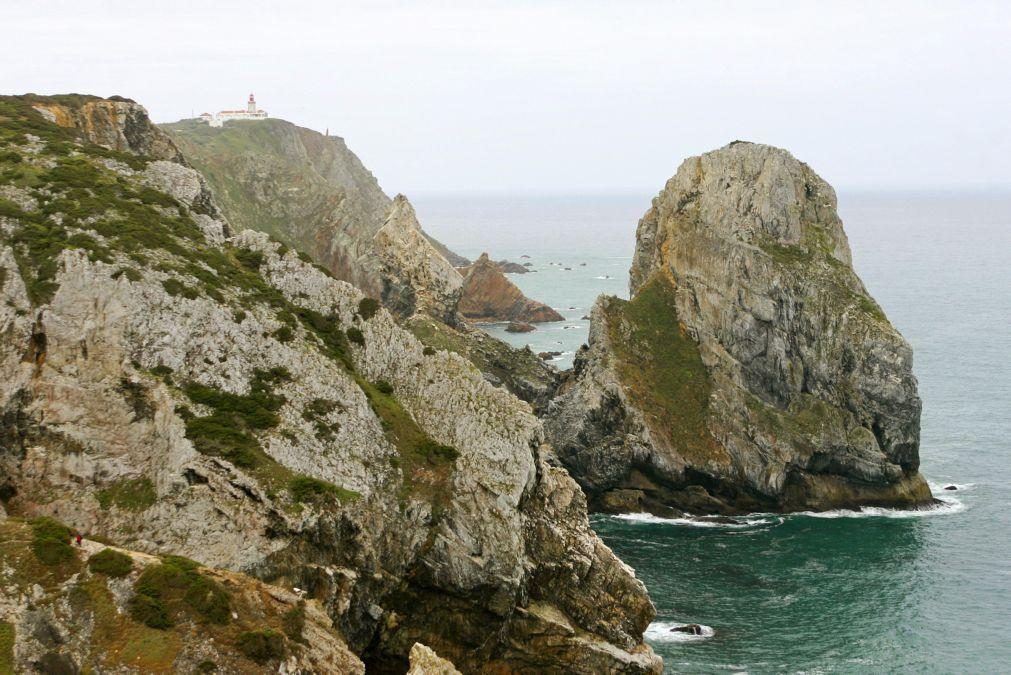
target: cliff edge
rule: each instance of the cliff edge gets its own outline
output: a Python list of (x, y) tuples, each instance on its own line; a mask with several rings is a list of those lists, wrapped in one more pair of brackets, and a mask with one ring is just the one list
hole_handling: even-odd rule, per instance
[(721, 149), (685, 160), (640, 221), (630, 284), (632, 300), (601, 297), (594, 307), (589, 345), (577, 355), (574, 370), (548, 414), (546, 429), (562, 460), (600, 509), (734, 513), (743, 511), (825, 509), (866, 505), (915, 506), (933, 501), (918, 468), (920, 398), (912, 371), (912, 351), (856, 276), (831, 186), (783, 149), (737, 141)]

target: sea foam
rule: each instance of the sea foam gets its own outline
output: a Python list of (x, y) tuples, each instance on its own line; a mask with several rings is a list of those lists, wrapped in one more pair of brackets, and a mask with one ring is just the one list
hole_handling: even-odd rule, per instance
[(673, 628), (685, 626), (690, 624), (676, 622), (658, 621), (650, 624), (644, 632), (644, 638), (653, 642), (694, 642), (704, 640), (715, 636), (715, 630), (709, 626), (698, 624), (702, 631), (702, 635), (695, 635), (672, 630)]

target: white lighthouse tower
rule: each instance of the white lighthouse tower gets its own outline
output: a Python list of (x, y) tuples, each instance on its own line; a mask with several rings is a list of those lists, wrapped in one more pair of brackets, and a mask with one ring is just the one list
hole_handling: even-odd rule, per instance
[(253, 114), (257, 113), (257, 109), (254, 94), (250, 93), (247, 105), (247, 112)]

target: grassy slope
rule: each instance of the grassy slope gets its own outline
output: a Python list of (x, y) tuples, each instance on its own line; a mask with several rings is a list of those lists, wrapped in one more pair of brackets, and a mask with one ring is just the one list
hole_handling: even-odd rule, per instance
[(673, 286), (666, 278), (657, 276), (642, 286), (631, 301), (611, 298), (605, 310), (610, 341), (613, 348), (617, 373), (636, 404), (643, 412), (652, 431), (685, 458), (699, 466), (724, 452), (711, 436), (706, 426), (708, 402), (712, 383), (701, 359), (697, 345), (685, 332), (678, 320)]
[[(202, 588), (215, 588), (225, 599), (228, 609), (223, 618), (201, 611), (203, 605), (185, 601), (182, 589), (166, 588), (171, 626), (163, 629), (148, 627), (117, 607), (107, 575), (93, 571), (82, 562), (82, 550), (69, 546), (71, 557), (56, 564), (47, 564), (32, 551), (33, 526), (26, 521), (12, 518), (0, 524), (0, 578), (5, 588), (14, 588), (19, 596), (32, 596), (31, 586), (38, 584), (43, 595), (32, 602), (39, 609), (68, 607), (77, 621), (89, 616), (92, 624), (87, 662), (102, 669), (128, 668), (153, 673), (173, 673), (177, 658), (186, 646), (210, 642), (217, 654), (219, 665), (241, 672), (259, 671), (262, 666), (242, 653), (240, 643), (243, 634), (268, 629), (283, 633), (286, 615), (294, 608), (272, 598), (259, 583), (238, 575), (221, 576), (180, 559), (166, 557), (160, 564), (146, 557), (135, 559), (129, 583), (135, 586), (142, 580), (140, 560), (149, 561), (144, 573), (163, 566), (182, 565), (191, 569), (190, 578), (201, 580)], [(13, 672), (12, 648), (14, 637), (14, 626), (0, 621), (0, 673)], [(284, 650), (300, 648), (294, 639), (284, 640)]]

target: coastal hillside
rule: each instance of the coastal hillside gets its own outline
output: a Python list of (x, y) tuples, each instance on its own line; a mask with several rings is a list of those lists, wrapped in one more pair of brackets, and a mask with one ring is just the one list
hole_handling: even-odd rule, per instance
[(628, 301), (602, 296), (594, 306), (589, 344), (577, 355), (575, 367), (548, 414), (546, 429), (562, 461), (600, 509), (732, 514), (749, 511), (818, 510), (876, 504), (908, 507), (930, 503), (933, 497), (918, 470), (920, 400), (912, 370), (912, 351), (855, 275), (833, 188), (783, 149), (737, 141), (721, 149), (684, 161), (639, 222)]
[[(558, 374), (529, 351), (514, 349), (469, 326), (459, 312), (461, 300), (469, 307), (464, 280), (456, 268), (470, 263), (427, 235), (406, 196), (387, 197), (374, 177), (340, 137), (321, 134), (276, 118), (247, 123), (231, 122), (216, 128), (194, 119), (159, 126), (180, 146), (188, 161), (206, 177), (210, 189), (229, 222), (238, 229), (258, 230), (309, 256), (337, 278), (352, 283), (370, 297), (376, 298), (399, 319), (411, 319), (405, 325), (421, 327), (420, 338), (439, 333), (438, 346), (470, 358), (490, 379), (537, 407), (542, 407), (554, 392)], [(508, 321), (510, 317), (490, 315), (487, 320)], [(539, 305), (521, 295), (524, 304)]]
[[(299, 588), (329, 616), (334, 636), (371, 671), (405, 671), (416, 642), (427, 646), (465, 672), (660, 672), (660, 662), (641, 638), (654, 613), (644, 587), (588, 527), (584, 495), (564, 470), (547, 463), (541, 425), (524, 402), (490, 383), (467, 359), (420, 342), (375, 300), (265, 233), (234, 228), (218, 208), (207, 181), (137, 104), (125, 99), (0, 97), (0, 493), (4, 513), (19, 523), (50, 517), (93, 540), (154, 556), (183, 556), (203, 566), (243, 573), (284, 589)], [(170, 576), (166, 597), (153, 585), (107, 584), (117, 604), (166, 600), (202, 573), (183, 562)], [(83, 635), (91, 615), (71, 599), (58, 621)], [(167, 607), (170, 622), (193, 635), (203, 618)], [(280, 669), (276, 638), (263, 638), (263, 672)], [(243, 630), (276, 631), (272, 613), (253, 628), (249, 614), (236, 612)], [(154, 647), (173, 641), (176, 628), (150, 625)], [(4, 623), (23, 626), (24, 616), (4, 605)], [(182, 649), (170, 669), (186, 667), (192, 652)], [(200, 591), (190, 603), (198, 608), (215, 593)], [(61, 660), (85, 653), (57, 645)], [(121, 664), (119, 672), (141, 672), (139, 665)]]

